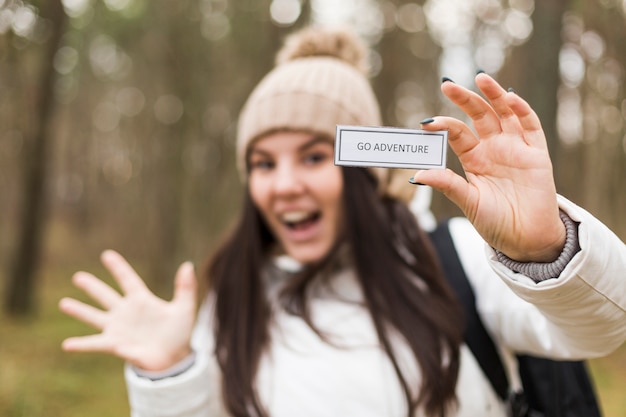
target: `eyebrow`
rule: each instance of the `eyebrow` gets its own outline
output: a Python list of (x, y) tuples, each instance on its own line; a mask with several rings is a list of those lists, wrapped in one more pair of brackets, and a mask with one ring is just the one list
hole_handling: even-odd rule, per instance
[(330, 138), (326, 136), (320, 135), (316, 135), (313, 137), (298, 148), (299, 151), (303, 151), (309, 148), (314, 146), (319, 143), (326, 143), (332, 145), (334, 141)]
[[(330, 137), (322, 135), (316, 135), (297, 148), (297, 152), (302, 152), (320, 143), (326, 143), (332, 145), (334, 141)], [(255, 153), (266, 155), (270, 155), (270, 153), (264, 150), (254, 146), (253, 145), (249, 152), (249, 156)]]

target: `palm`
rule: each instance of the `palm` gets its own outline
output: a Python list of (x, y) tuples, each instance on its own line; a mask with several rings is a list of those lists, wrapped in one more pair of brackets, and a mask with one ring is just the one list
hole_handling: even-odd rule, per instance
[(122, 289), (123, 296), (92, 275), (85, 273), (77, 273), (74, 278), (74, 282), (105, 309), (100, 310), (72, 299), (63, 299), (60, 304), (62, 311), (100, 330), (98, 334), (67, 339), (64, 343), (64, 349), (71, 351), (91, 351), (111, 353), (145, 370), (163, 370), (181, 360), (190, 352), (189, 343), (195, 316), (195, 283), (191, 265), (183, 264), (177, 273), (175, 297), (170, 303), (153, 295), (141, 280), (121, 256), (110, 251), (103, 255), (103, 261)]
[(438, 117), (434, 123), (424, 126), (429, 129), (448, 129), (451, 148), (458, 156), (466, 175), (465, 179), (449, 171), (422, 171), (416, 175), (416, 180), (439, 189), (458, 205), (488, 243), (519, 260), (549, 260), (557, 253), (564, 237), (563, 226), (558, 217), (558, 208), (552, 170), (545, 139), (539, 121), (528, 105), (515, 94), (506, 92), (489, 77), (484, 75), (477, 77), (477, 82), (489, 100), (490, 104), (476, 94), (453, 83), (444, 83), (442, 91), (472, 119), (476, 134), (456, 118)]

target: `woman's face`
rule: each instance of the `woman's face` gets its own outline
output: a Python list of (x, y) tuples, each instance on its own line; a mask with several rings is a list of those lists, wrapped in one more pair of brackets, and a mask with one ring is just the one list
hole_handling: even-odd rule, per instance
[(320, 260), (327, 254), (336, 241), (341, 230), (343, 180), (341, 169), (334, 165), (334, 146), (331, 140), (317, 136), (311, 133), (282, 131), (269, 134), (254, 142), (248, 155), (249, 177), (249, 184), (252, 200), (260, 211), (271, 231), (287, 254), (301, 263), (308, 263)]

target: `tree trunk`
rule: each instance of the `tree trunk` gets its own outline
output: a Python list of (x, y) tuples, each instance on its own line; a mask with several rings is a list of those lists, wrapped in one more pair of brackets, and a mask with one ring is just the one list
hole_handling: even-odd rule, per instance
[(51, 147), (52, 129), (52, 116), (54, 108), (53, 86), (55, 75), (53, 60), (61, 42), (66, 18), (61, 0), (51, 0), (45, 3), (43, 14), (51, 22), (51, 35), (45, 46), (39, 79), (37, 86), (35, 105), (33, 111), (34, 128), (28, 133), (23, 165), (22, 190), (21, 219), (18, 227), (15, 251), (10, 265), (4, 308), (10, 315), (25, 315), (33, 312), (36, 275), (40, 261), (47, 206), (45, 182)]
[[(591, 141), (588, 139), (577, 148), (582, 160), (581, 165), (572, 165), (578, 174), (579, 179), (578, 184), (582, 194), (581, 198), (586, 208), (599, 218), (623, 239), (626, 237), (626, 220), (624, 220), (624, 210), (626, 206), (626, 184), (624, 180), (626, 172), (626, 152), (624, 112), (626, 108), (624, 103), (626, 56), (623, 51), (623, 46), (626, 39), (626, 29), (624, 25), (624, 17), (619, 4), (598, 4), (602, 2), (580, 2), (576, 11), (583, 19), (585, 31), (590, 30), (600, 35), (606, 46), (603, 56), (596, 62), (587, 62), (587, 74), (602, 72), (613, 73), (608, 69), (615, 68), (615, 64), (619, 62), (619, 74), (618, 82), (611, 94), (602, 93), (588, 75), (586, 83), (582, 85), (583, 97), (594, 97), (602, 104), (595, 106), (595, 115), (585, 114), (585, 123), (593, 123), (592, 120), (597, 121), (597, 138)], [(621, 113), (621, 129), (611, 131), (606, 129), (604, 117), (609, 108)]]
[(569, 0), (545, 0), (535, 2), (535, 8), (532, 16), (533, 30), (531, 37), (524, 45), (513, 50), (512, 54), (502, 70), (500, 78), (504, 86), (514, 88), (533, 108), (540, 118), (548, 142), (548, 146), (556, 169), (558, 158), (558, 136), (556, 124), (557, 106), (557, 91), (560, 84), (559, 63), (559, 53), (562, 45), (561, 36), (563, 15), (568, 8)]

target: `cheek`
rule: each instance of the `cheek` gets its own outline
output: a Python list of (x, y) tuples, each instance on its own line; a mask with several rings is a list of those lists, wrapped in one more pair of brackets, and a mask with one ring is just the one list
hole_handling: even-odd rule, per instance
[(332, 210), (339, 227), (343, 221), (344, 208), (343, 199), (344, 189), (343, 178), (340, 171), (325, 182), (326, 186), (324, 189), (327, 197), (327, 204)]
[(267, 205), (267, 192), (266, 192), (262, 182), (257, 179), (254, 175), (250, 175), (248, 179), (248, 190), (251, 197), (253, 203), (259, 210), (263, 211)]

